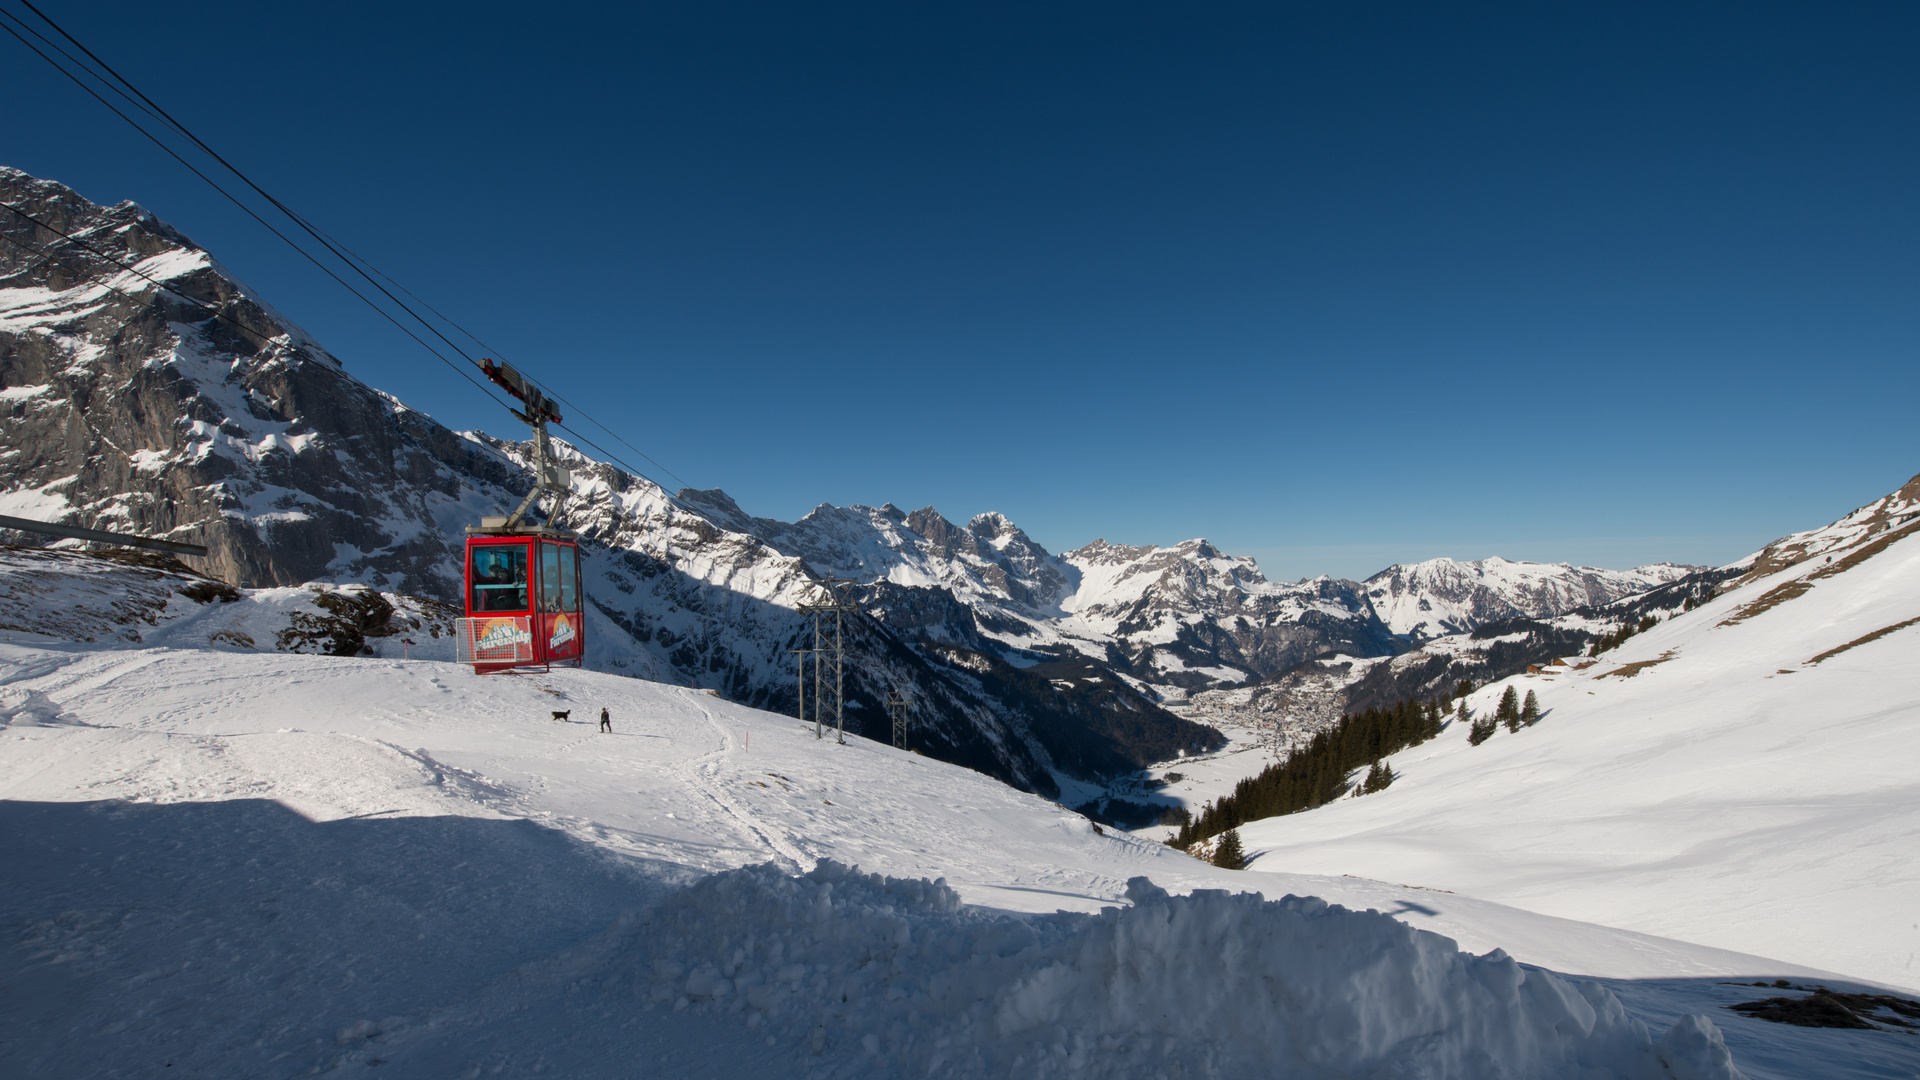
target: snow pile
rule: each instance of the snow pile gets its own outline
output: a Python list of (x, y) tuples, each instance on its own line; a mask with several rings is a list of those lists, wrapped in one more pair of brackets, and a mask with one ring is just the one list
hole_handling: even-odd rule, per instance
[(1175, 898), (1140, 876), (1127, 883), (1130, 908), (1023, 918), (965, 905), (945, 883), (867, 875), (829, 860), (800, 878), (769, 864), (716, 874), (672, 896), (641, 918), (652, 955), (638, 977), (652, 980), (651, 1002), (706, 1013), (745, 1013), (745, 1024), (770, 1042), (795, 1041), (838, 1065), (825, 1073), (945, 1076), (1097, 1077), (1196, 1076), (1383, 1077), (1738, 1078), (1720, 1034), (1705, 1016), (1685, 1016), (1658, 1041), (1602, 986), (1523, 967), (1498, 949), (1480, 958), (1460, 952), (1451, 939), (1316, 899), (1204, 890)]
[(0, 631), (87, 643), (102, 642), (158, 644), (184, 648), (234, 649), (452, 660), (453, 654), (452, 620), (459, 611), (441, 601), (378, 591), (359, 584), (243, 589), (197, 574), (167, 556), (125, 549), (98, 551), (68, 548), (0, 547)]

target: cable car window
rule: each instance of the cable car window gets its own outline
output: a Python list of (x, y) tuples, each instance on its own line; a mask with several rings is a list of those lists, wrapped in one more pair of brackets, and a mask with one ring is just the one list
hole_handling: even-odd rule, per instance
[(562, 610), (561, 601), (561, 552), (559, 546), (543, 543), (540, 546), (541, 557), (540, 576), (541, 610), (545, 612), (556, 612)]
[(528, 555), (525, 545), (487, 545), (471, 548), (472, 610), (478, 612), (524, 612), (528, 610)]
[(573, 612), (581, 610), (578, 582), (578, 567), (577, 548), (562, 548), (561, 553), (561, 605), (563, 610)]

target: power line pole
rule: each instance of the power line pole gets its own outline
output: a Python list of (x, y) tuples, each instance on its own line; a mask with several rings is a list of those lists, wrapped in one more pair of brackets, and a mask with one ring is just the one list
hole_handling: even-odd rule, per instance
[[(824, 650), (832, 654), (834, 670), (834, 693), (832, 701), (838, 743), (844, 746), (844, 617), (847, 612), (859, 609), (843, 587), (856, 584), (856, 580), (828, 578), (821, 581), (830, 599), (800, 606), (800, 612), (814, 616), (816, 653), (822, 650), (821, 634), (822, 630), (821, 617), (831, 611), (834, 617), (834, 636), (831, 648)], [(817, 656), (815, 665), (816, 681), (816, 725), (819, 738), (819, 722), (824, 718), (825, 706), (820, 693), (822, 666)]]
[(806, 665), (806, 656), (813, 650), (801, 649), (788, 650), (795, 655), (797, 663), (798, 699), (798, 718), (803, 725), (806, 717), (806, 687), (805, 683)]
[(893, 744), (896, 748), (906, 749), (907, 739), (907, 715), (908, 701), (906, 695), (897, 691), (889, 692), (887, 705), (892, 722)]

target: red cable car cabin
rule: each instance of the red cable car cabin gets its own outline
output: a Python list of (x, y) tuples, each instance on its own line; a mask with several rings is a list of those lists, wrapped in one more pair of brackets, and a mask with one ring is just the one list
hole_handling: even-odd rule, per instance
[(465, 576), (466, 614), (461, 633), (462, 661), (473, 663), (476, 673), (581, 664), (584, 650), (583, 600), (577, 548), (573, 535), (552, 529), (535, 527), (487, 535), (472, 529), (467, 539)]

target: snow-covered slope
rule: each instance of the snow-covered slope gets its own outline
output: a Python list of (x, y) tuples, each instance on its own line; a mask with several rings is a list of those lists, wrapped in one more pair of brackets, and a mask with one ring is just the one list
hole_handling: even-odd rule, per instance
[[(0, 250), (0, 510), (29, 517), (193, 540), (212, 550), (195, 568), (240, 587), (287, 588), (321, 581), (457, 603), (461, 530), (484, 514), (503, 514), (528, 491), (527, 447), (474, 432), (456, 433), (366, 385), (178, 232), (131, 203), (103, 209), (60, 185), (0, 169), (0, 198), (76, 240), (54, 237), (13, 215), (0, 222), (10, 242)], [(587, 540), (586, 591), (591, 603), (588, 662), (604, 669), (715, 688), (731, 698), (782, 711), (796, 708), (791, 654), (809, 627), (798, 606), (820, 598), (817, 576), (802, 557), (770, 547), (722, 494), (704, 504), (674, 499), (653, 483), (583, 456), (562, 441), (556, 451), (572, 467), (573, 489), (556, 521)], [(1219, 737), (1164, 713), (1133, 687), (1077, 697), (1040, 694), (998, 655), (984, 655), (971, 624), (930, 650), (896, 620), (855, 619), (847, 676), (848, 723), (854, 731), (887, 731), (886, 695), (905, 691), (916, 703), (917, 748), (1031, 790), (1056, 792), (1056, 776), (1132, 770), (1148, 755)], [(931, 578), (883, 598), (889, 614), (938, 612), (947, 592)], [(1015, 537), (988, 535), (983, 547), (1001, 561), (982, 568), (1003, 592), (1017, 587)], [(59, 632), (43, 607), (33, 630)], [(974, 533), (948, 538), (956, 557)]]
[[(587, 591), (594, 608), (589, 663), (608, 670), (715, 688), (732, 699), (783, 712), (796, 707), (790, 666), (809, 624), (797, 607), (818, 597), (818, 577), (850, 577), (865, 584), (849, 676), (849, 722), (857, 731), (884, 732), (886, 695), (904, 690), (920, 705), (925, 751), (1049, 794), (1062, 780), (1105, 782), (1176, 746), (1217, 745), (1219, 739), (1158, 710), (1155, 698), (1267, 679), (1322, 654), (1382, 657), (1403, 648), (1361, 585), (1324, 578), (1291, 584), (1267, 582), (1250, 559), (1227, 556), (1200, 539), (1167, 548), (1096, 544), (1056, 557), (997, 513), (957, 526), (933, 510), (823, 506), (794, 524), (749, 516), (721, 491), (667, 491), (560, 443), (558, 452), (572, 467), (573, 491), (556, 521), (588, 540)], [(2, 170), (0, 198), (78, 239), (71, 242), (8, 216), (0, 266), (0, 510), (68, 523), (173, 536), (213, 549), (195, 568), (240, 587), (360, 584), (389, 595), (457, 602), (461, 528), (516, 504), (529, 486), (525, 446), (476, 432), (455, 433), (366, 384), (180, 233), (132, 203), (100, 208), (57, 184)], [(1524, 577), (1532, 610), (1593, 595), (1570, 568), (1545, 568)], [(1020, 674), (1045, 661), (1068, 665), (1060, 671)]]
[(1480, 688), (1469, 703), (1484, 715), (1508, 686), (1536, 693), (1546, 715), (1538, 724), (1471, 747), (1459, 726), (1390, 760), (1400, 777), (1387, 791), (1245, 826), (1241, 832), (1259, 866), (1359, 875), (1457, 891), (1546, 913), (1782, 957), (1909, 987), (1920, 986), (1919, 894), (1920, 762), (1920, 477), (1897, 492), (1821, 529), (1788, 537), (1734, 566), (1746, 573), (1712, 600), (1650, 628), (1583, 669), (1552, 668)]
[(244, 590), (192, 573), (167, 556), (129, 549), (94, 551), (9, 547), (0, 549), (0, 629), (31, 639), (47, 638), (77, 642), (126, 642), (221, 650), (260, 650), (347, 656), (391, 654), (453, 660), (453, 607), (431, 599), (387, 594), (358, 585), (325, 585)]
[[(1363, 878), (1217, 870), (1149, 841), (1097, 831), (1083, 818), (966, 770), (855, 738), (842, 748), (794, 722), (697, 691), (579, 670), (525, 678), (478, 678), (448, 663), (137, 646), (0, 644), (0, 843), (7, 1056), (31, 1074), (284, 1076), (373, 1064), (396, 1076), (494, 1075), (1023, 1076), (1499, 1076), (1732, 1077), (1713, 1024), (1748, 1077), (1878, 1077), (1910, 1074), (1920, 1058), (1886, 1032), (1808, 1032), (1719, 1009), (1767, 993), (1723, 979), (1839, 980), (1815, 970)], [(1197, 887), (1322, 897), (1353, 910), (1196, 892)], [(1454, 943), (1604, 981), (1587, 985)], [(613, 733), (596, 731), (599, 708), (611, 710)]]

